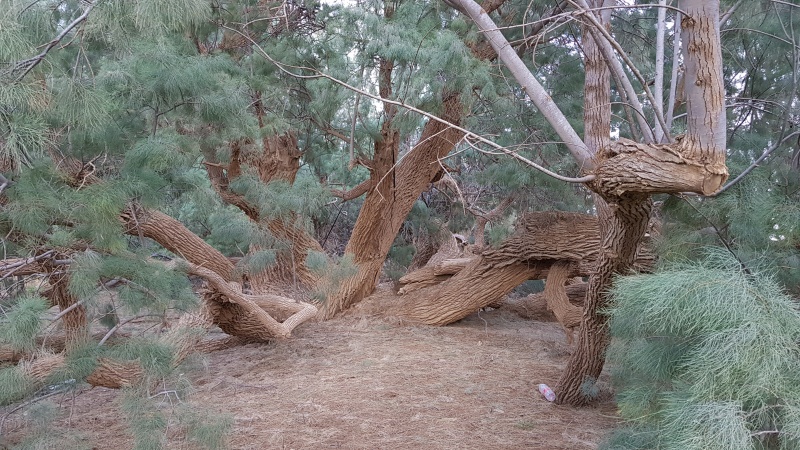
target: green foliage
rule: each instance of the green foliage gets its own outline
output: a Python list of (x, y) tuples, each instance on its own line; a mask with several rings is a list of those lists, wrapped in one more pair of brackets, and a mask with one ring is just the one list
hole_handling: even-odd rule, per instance
[(171, 1), (166, 3), (158, 0), (135, 0), (133, 9), (134, 22), (141, 31), (161, 33), (171, 31), (182, 31), (196, 27), (211, 18), (211, 9), (209, 3), (204, 0), (183, 0)]
[(227, 254), (241, 256), (246, 255), (251, 244), (257, 245), (261, 247), (271, 247), (275, 245), (275, 241), (271, 234), (257, 226), (238, 210), (230, 208), (216, 210), (207, 219), (207, 227), (210, 231), (206, 241)]
[(233, 419), (228, 416), (221, 416), (214, 414), (209, 414), (207, 411), (202, 414), (190, 409), (182, 409), (179, 418), (181, 425), (185, 427), (187, 431), (187, 440), (193, 444), (196, 448), (201, 448), (211, 450), (221, 450), (226, 448), (225, 439), (233, 424)]
[(763, 273), (747, 274), (737, 261), (719, 252), (712, 252), (700, 263), (678, 265), (660, 270), (656, 274), (618, 278), (612, 291), (616, 306), (610, 311), (613, 342), (608, 356), (615, 368), (613, 375), (620, 412), (630, 426), (617, 432), (605, 448), (714, 449), (789, 449), (800, 445), (796, 412), (800, 404), (800, 309), (795, 301), (785, 294), (773, 277)]
[(35, 346), (35, 339), (41, 328), (42, 323), (41, 318), (42, 313), (49, 308), (48, 302), (44, 299), (38, 296), (26, 296), (19, 299), (13, 307), (9, 310), (4, 312), (4, 316), (0, 323), (2, 323), (2, 328), (0, 328), (0, 342), (10, 345), (14, 349), (18, 351), (31, 351)]
[(334, 258), (325, 258), (324, 263), (322, 257), (317, 253), (313, 252), (309, 252), (307, 263), (310, 269), (322, 277), (322, 282), (317, 285), (315, 290), (311, 294), (312, 298), (317, 300), (323, 302), (331, 295), (337, 292), (342, 282), (356, 274), (358, 270), (358, 266), (354, 263), (352, 254), (346, 254), (338, 259)]
[(275, 250), (258, 250), (247, 253), (237, 264), (237, 273), (251, 275), (260, 273), (270, 266), (274, 264), (275, 260)]
[(184, 274), (178, 271), (166, 270), (162, 264), (148, 260), (141, 255), (131, 254), (120, 256), (109, 255), (103, 256), (93, 252), (86, 252), (75, 256), (75, 261), (70, 267), (71, 272), (69, 288), (70, 292), (79, 299), (92, 298), (96, 292), (96, 287), (102, 280), (118, 277), (126, 280), (125, 285), (119, 289), (119, 296), (134, 315), (143, 309), (157, 312), (161, 312), (170, 307), (186, 310), (196, 304), (196, 299)]
[(80, 450), (91, 450), (93, 446), (85, 442), (85, 438), (71, 430), (60, 427), (54, 423), (58, 416), (59, 406), (50, 402), (40, 402), (35, 404), (27, 411), (30, 423), (29, 424), (30, 431), (21, 442), (14, 447), (15, 450), (39, 450), (65, 448)]
[(494, 223), (488, 226), (488, 243), (493, 246), (499, 245), (504, 240), (513, 233), (516, 220), (516, 215), (510, 215), (498, 223)]
[(244, 175), (237, 178), (231, 185), (232, 190), (243, 195), (247, 201), (259, 207), (259, 213), (261, 217), (272, 219), (280, 219), (290, 223), (301, 220), (319, 217), (328, 197), (326, 189), (308, 174), (301, 171), (293, 184), (283, 181), (274, 181), (264, 185), (257, 177), (250, 175)]
[(800, 180), (793, 180), (791, 174), (796, 172), (777, 162), (766, 169), (781, 173), (782, 183), (777, 183), (766, 177), (764, 173), (753, 173), (734, 187), (717, 198), (699, 200), (670, 198), (665, 201), (663, 210), (665, 218), (664, 234), (659, 244), (659, 253), (668, 260), (679, 260), (683, 258), (698, 258), (704, 245), (719, 245), (725, 241), (746, 265), (768, 267), (785, 288), (796, 294), (800, 283), (800, 262), (797, 258), (796, 246), (800, 239), (800, 229), (796, 225), (800, 216), (796, 193), (800, 187)]
[(126, 389), (123, 393), (121, 404), (121, 409), (125, 413), (131, 433), (134, 437), (134, 450), (161, 450), (164, 446), (166, 442), (166, 430), (168, 421), (164, 413), (156, 408), (143, 392), (138, 392), (133, 389)]
[(17, 401), (32, 393), (35, 388), (35, 383), (27, 377), (25, 371), (19, 366), (0, 368), (0, 406), (4, 406)]
[(175, 350), (167, 345), (157, 342), (152, 339), (142, 338), (131, 338), (118, 345), (109, 348), (108, 355), (123, 360), (135, 360), (139, 362), (146, 375), (153, 380), (157, 380), (162, 379), (169, 375), (174, 368), (173, 362)]
[(129, 427), (135, 441), (134, 449), (151, 450), (159, 450), (165, 448), (167, 442), (166, 437), (167, 430), (175, 425), (179, 426), (186, 432), (186, 440), (192, 448), (215, 450), (225, 449), (227, 435), (234, 421), (228, 415), (212, 414), (206, 409), (202, 414), (182, 402), (180, 389), (175, 391), (170, 390), (154, 395), (141, 389), (125, 389), (121, 401), (121, 408), (129, 420)]

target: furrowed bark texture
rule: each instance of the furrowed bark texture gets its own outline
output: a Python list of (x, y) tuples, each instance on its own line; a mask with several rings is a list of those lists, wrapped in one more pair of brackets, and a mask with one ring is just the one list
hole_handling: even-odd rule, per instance
[[(344, 253), (352, 255), (357, 271), (355, 275), (345, 279), (336, 292), (329, 296), (320, 311), (321, 318), (329, 318), (358, 302), (373, 291), (383, 264), (397, 233), (416, 200), (440, 170), (438, 160), (446, 156), (464, 136), (462, 132), (446, 126), (437, 121), (428, 121), (417, 144), (392, 170), (393, 160), (385, 171), (385, 175), (379, 178), (367, 195)], [(460, 124), (463, 108), (457, 94), (449, 94), (443, 100), (444, 109), (441, 118), (455, 124)], [(397, 134), (388, 130), (382, 130), (383, 141), (377, 145), (392, 146), (392, 154), (396, 156)], [(389, 154), (385, 149), (382, 154)]]
[[(264, 184), (280, 181), (292, 184), (295, 180), (302, 154), (297, 145), (297, 138), (292, 132), (281, 135), (264, 137), (258, 145), (246, 140), (233, 141), (230, 145), (230, 162), (226, 165), (219, 164), (215, 149), (205, 149), (206, 169), (212, 185), (224, 201), (239, 208), (253, 221), (265, 228), (283, 244), (287, 247), (275, 250), (275, 263), (258, 273), (249, 274), (252, 290), (259, 292), (268, 292), (280, 286), (301, 284), (306, 287), (313, 286), (318, 280), (318, 275), (309, 270), (305, 262), (309, 251), (323, 252), (321, 246), (299, 222), (293, 212), (277, 218), (262, 217), (258, 207), (250, 203), (241, 195), (232, 191), (228, 185), (244, 173), (248, 172), (255, 176)], [(259, 93), (254, 106), (259, 123), (263, 125), (263, 111)], [(253, 244), (249, 250), (253, 252), (261, 250), (259, 246)]]
[[(452, 260), (425, 267), (404, 277), (410, 287), (425, 283), (433, 286), (417, 288), (404, 296), (393, 313), (412, 321), (435, 325), (445, 325), (461, 319), (483, 307), (496, 303), (516, 286), (529, 279), (547, 278), (554, 264), (558, 266), (554, 281), (549, 289), (553, 293), (552, 308), (557, 308), (566, 327), (575, 327), (574, 309), (562, 302), (565, 281), (569, 278), (589, 275), (593, 273), (600, 257), (600, 231), (597, 218), (583, 214), (560, 212), (528, 213), (518, 223), (515, 233), (498, 247), (484, 251), (480, 256), (470, 260), (462, 270), (458, 270), (463, 260)], [(643, 247), (637, 255), (635, 268), (645, 271), (651, 268), (654, 261), (653, 252)], [(447, 274), (455, 270), (459, 271), (450, 278)]]
[(233, 279), (234, 265), (220, 252), (208, 244), (189, 230), (179, 221), (159, 211), (144, 209), (131, 204), (121, 215), (126, 232), (135, 236), (140, 234), (157, 242), (173, 253), (195, 265), (209, 269), (229, 281)]
[(602, 237), (602, 251), (596, 272), (590, 279), (578, 344), (556, 388), (557, 403), (579, 406), (592, 401), (593, 387), (603, 368), (608, 340), (608, 332), (604, 317), (597, 312), (608, 305), (609, 299), (605, 297), (614, 275), (627, 272), (635, 257), (637, 245), (647, 229), (651, 207), (650, 194), (661, 193), (694, 192), (707, 195), (716, 192), (728, 177), (725, 162), (725, 119), (718, 26), (719, 3), (715, 1), (684, 0), (679, 7), (688, 14), (682, 21), (687, 76), (694, 90), (686, 96), (692, 97), (686, 135), (673, 144), (663, 145), (655, 144), (645, 145), (622, 139), (611, 146), (601, 149), (597, 156), (596, 179), (589, 185), (607, 203), (607, 207), (598, 206)]
[(64, 311), (71, 307), (73, 308), (61, 318), (66, 338), (65, 346), (67, 351), (75, 348), (87, 342), (89, 335), (88, 325), (85, 308), (81, 305), (73, 307), (78, 300), (68, 291), (69, 276), (65, 274), (58, 274), (50, 277), (50, 282), (52, 286), (50, 293), (51, 301), (59, 307), (60, 311)]
[[(127, 232), (134, 235), (140, 232), (186, 260), (186, 270), (207, 280), (213, 289), (203, 297), (216, 323), (227, 333), (248, 339), (265, 340), (288, 337), (296, 326), (316, 315), (316, 308), (309, 304), (265, 293), (250, 295), (244, 293), (241, 284), (233, 279), (234, 267), (230, 260), (190, 231), (178, 221), (158, 211), (151, 211), (131, 206), (122, 216)], [(269, 314), (277, 314), (287, 319), (281, 323)]]
[(583, 405), (593, 400), (591, 396), (592, 388), (599, 377), (605, 361), (605, 352), (608, 342), (608, 333), (605, 316), (598, 314), (599, 310), (608, 303), (607, 290), (610, 286), (614, 275), (628, 271), (633, 264), (637, 251), (637, 245), (646, 231), (650, 217), (651, 203), (646, 195), (638, 195), (609, 202), (609, 207), (600, 209), (599, 219), (601, 240), (599, 260), (589, 282), (579, 335), (578, 343), (556, 388), (556, 402), (560, 404)]

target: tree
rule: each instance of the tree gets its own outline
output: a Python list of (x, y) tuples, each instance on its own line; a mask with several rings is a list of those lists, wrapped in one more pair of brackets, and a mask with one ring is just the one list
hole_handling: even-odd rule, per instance
[[(578, 345), (557, 389), (559, 403), (583, 404), (587, 401), (587, 387), (599, 376), (603, 366), (607, 337), (604, 321), (597, 312), (607, 301), (604, 292), (610, 285), (614, 273), (623, 273), (630, 267), (640, 240), (646, 229), (650, 213), (650, 195), (657, 193), (695, 192), (707, 195), (717, 191), (728, 177), (725, 165), (725, 115), (721, 52), (719, 36), (719, 2), (681, 2), (678, 7), (687, 14), (683, 21), (683, 53), (687, 80), (697, 80), (686, 87), (688, 121), (686, 135), (675, 144), (666, 145), (620, 141), (609, 148), (601, 148), (591, 162), (585, 147), (577, 145), (576, 135), (563, 117), (485, 12), (474, 1), (452, 1), (454, 6), (469, 16), (487, 36), (501, 59), (562, 138), (581, 166), (596, 175), (590, 186), (611, 208), (599, 207), (602, 244), (601, 259), (590, 281)], [(604, 38), (595, 40), (613, 70), (619, 64), (609, 49), (611, 42), (600, 32), (605, 29), (594, 17), (585, 2), (580, 2), (590, 23), (595, 26), (591, 33)]]
[[(616, 39), (646, 42), (650, 35), (636, 27), (645, 20), (641, 9), (625, 9), (627, 32), (612, 36), (607, 2), (559, 2), (550, 8), (491, 1), (482, 6), (463, 0), (450, 2), (472, 16), (483, 32), (477, 34), (460, 13), (430, 2), (365, 3), (349, 8), (298, 3), (182, 1), (158, 10), (151, 1), (76, 3), (60, 8), (43, 1), (30, 6), (16, 1), (6, 14), (0, 36), (5, 82), (0, 89), (3, 175), (0, 179), (0, 228), (6, 238), (2, 277), (49, 278), (44, 305), (59, 305), (65, 332), (60, 358), (46, 360), (29, 345), (37, 332), (30, 328), (26, 343), (3, 347), (11, 359), (42, 363), (15, 368), (34, 380), (13, 395), (22, 395), (90, 348), (97, 368), (73, 377), (108, 386), (124, 386), (146, 377), (147, 370), (128, 353), (101, 353), (86, 327), (97, 312), (96, 289), (111, 282), (133, 316), (183, 309), (194, 299), (185, 275), (205, 279), (200, 309), (186, 315), (155, 343), (173, 348), (173, 358), (160, 368), (172, 367), (201, 342), (202, 333), (190, 333), (216, 324), (233, 336), (261, 341), (288, 337), (294, 328), (313, 318), (330, 318), (370, 294), (387, 260), (429, 232), (466, 230), (477, 216), (475, 243), (484, 240), (481, 222), (508, 212), (504, 222), (521, 217), (515, 235), (462, 261), (432, 264), (416, 274), (428, 286), (408, 293), (393, 312), (417, 321), (443, 326), (489, 304), (526, 279), (548, 277), (548, 300), (562, 309), (561, 325), (574, 330), (580, 311), (566, 304), (565, 277), (591, 275), (579, 344), (559, 389), (559, 401), (577, 404), (590, 400), (584, 393), (601, 371), (607, 338), (603, 318), (596, 313), (609, 301), (604, 295), (614, 274), (626, 273), (638, 256), (652, 265), (650, 244), (640, 242), (649, 222), (650, 195), (716, 192), (726, 179), (723, 87), (740, 98), (733, 143), (742, 140), (742, 130), (757, 131), (763, 144), (773, 130), (780, 129), (780, 139), (768, 144), (763, 160), (791, 140), (797, 63), (787, 64), (767, 44), (775, 40), (796, 53), (790, 26), (769, 14), (770, 35), (728, 31), (737, 39), (725, 60), (753, 66), (740, 89), (739, 73), (722, 69), (716, 26), (719, 4), (688, 1), (681, 4), (685, 70), (686, 132), (679, 140), (667, 124), (683, 108), (656, 114), (659, 92), (640, 100), (632, 78), (646, 91), (650, 51), (630, 57), (615, 51)], [(556, 251), (527, 242), (543, 230), (567, 230), (585, 224), (573, 245)], [(349, 213), (339, 253), (324, 254), (326, 238), (340, 217), (336, 210)], [(537, 161), (554, 172), (577, 174), (577, 188), (519, 166)], [(536, 23), (502, 31), (513, 39), (509, 47), (488, 14), (507, 25), (533, 14)], [(666, 200), (667, 212), (693, 207), (705, 212), (711, 202)], [(580, 214), (522, 214), (554, 208), (587, 213), (596, 208), (599, 222)], [(569, 18), (581, 19), (580, 41), (558, 28)], [(731, 155), (743, 167), (759, 163), (741, 144)], [(518, 58), (535, 50), (541, 83)], [(658, 143), (645, 118), (655, 115), (666, 143)], [(629, 128), (631, 140), (610, 141), (610, 129)], [(166, 264), (150, 257), (164, 248), (174, 260)], [(710, 218), (726, 240), (720, 214)], [(766, 177), (769, 185), (778, 174), (793, 174), (782, 167)], [(573, 162), (552, 141), (564, 141)], [(520, 87), (503, 81), (509, 73), (520, 80)], [(790, 263), (794, 244), (786, 243), (785, 260)], [(740, 12), (760, 9), (735, 3)], [(419, 222), (427, 212), (440, 217)], [(488, 63), (499, 57), (505, 68)]]
[(611, 333), (615, 338), (610, 350), (610, 358), (614, 363), (614, 382), (619, 392), (617, 398), (621, 413), (628, 421), (627, 426), (616, 431), (605, 448), (663, 448), (775, 449), (796, 447), (798, 443), (798, 405), (800, 401), (796, 336), (800, 319), (796, 301), (784, 293), (775, 279), (766, 274), (743, 269), (739, 261), (726, 252), (716, 250), (700, 263), (678, 265), (660, 270), (656, 274), (621, 278), (613, 287), (617, 305), (611, 311)]

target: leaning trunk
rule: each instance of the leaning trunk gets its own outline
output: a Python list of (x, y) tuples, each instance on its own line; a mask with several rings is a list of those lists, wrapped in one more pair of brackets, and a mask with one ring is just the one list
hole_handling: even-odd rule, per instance
[(582, 405), (592, 400), (593, 386), (603, 368), (608, 338), (605, 318), (597, 313), (608, 306), (607, 292), (615, 274), (626, 272), (635, 254), (636, 245), (646, 231), (650, 208), (649, 193), (686, 191), (710, 194), (718, 190), (727, 178), (725, 163), (725, 117), (719, 33), (719, 1), (685, 0), (678, 6), (687, 14), (682, 21), (686, 78), (694, 81), (687, 84), (687, 135), (672, 145), (644, 145), (622, 140), (610, 149), (605, 149), (597, 156), (598, 166), (592, 187), (612, 208), (599, 208), (603, 236), (601, 257), (597, 270), (590, 281), (578, 345), (557, 386), (557, 402), (574, 405)]
[[(357, 273), (342, 281), (328, 296), (320, 312), (322, 318), (329, 318), (358, 302), (373, 291), (384, 262), (399, 230), (417, 199), (441, 169), (437, 161), (447, 155), (463, 137), (463, 133), (432, 119), (426, 124), (418, 144), (395, 166), (391, 165), (384, 176), (376, 179), (372, 190), (368, 193), (345, 251), (345, 255), (351, 255)], [(444, 100), (444, 111), (441, 118), (458, 125), (462, 115), (462, 107), (458, 94), (449, 94)], [(391, 138), (384, 132), (384, 141), (398, 137)]]

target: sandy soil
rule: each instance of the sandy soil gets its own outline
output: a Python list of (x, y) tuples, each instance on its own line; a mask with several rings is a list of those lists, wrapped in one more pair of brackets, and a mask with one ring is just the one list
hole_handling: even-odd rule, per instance
[[(205, 369), (193, 376), (195, 389), (188, 401), (200, 411), (226, 415), (234, 420), (227, 444), (233, 449), (592, 449), (620, 422), (611, 400), (583, 410), (556, 406), (545, 401), (535, 388), (540, 383), (555, 384), (570, 352), (564, 335), (558, 324), (526, 320), (505, 309), (478, 313), (456, 324), (441, 328), (414, 326), (357, 313), (323, 323), (303, 325), (292, 339), (268, 344), (250, 344), (217, 351), (205, 356)], [(130, 449), (133, 443), (117, 401), (118, 391), (98, 388), (60, 399), (65, 417), (61, 422), (79, 433), (97, 449)], [(13, 443), (27, 431), (22, 411), (10, 415), (5, 425), (6, 443)], [(166, 437), (170, 449), (196, 448), (172, 428)]]

